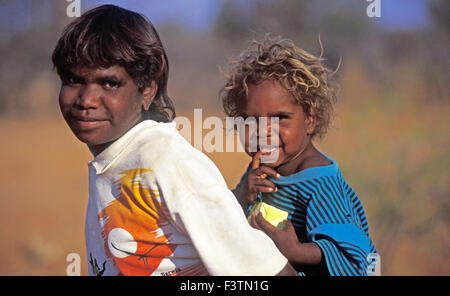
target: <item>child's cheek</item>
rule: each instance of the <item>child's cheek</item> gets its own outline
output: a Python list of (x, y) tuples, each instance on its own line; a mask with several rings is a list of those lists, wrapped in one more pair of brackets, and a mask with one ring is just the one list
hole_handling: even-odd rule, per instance
[(247, 154), (252, 157), (256, 154), (258, 145), (257, 140), (257, 132), (252, 133), (247, 127), (243, 133), (239, 133), (240, 140), (244, 147), (244, 149)]
[(256, 153), (256, 151), (252, 150), (250, 145), (250, 141), (247, 140), (249, 139), (246, 139), (244, 145), (244, 149), (247, 154), (251, 157), (253, 157)]

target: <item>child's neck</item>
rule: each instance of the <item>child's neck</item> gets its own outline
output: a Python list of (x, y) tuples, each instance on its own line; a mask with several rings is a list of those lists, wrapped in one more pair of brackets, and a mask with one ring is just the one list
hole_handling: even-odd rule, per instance
[(329, 160), (321, 153), (317, 150), (310, 141), (305, 148), (299, 155), (288, 162), (276, 168), (276, 170), (280, 175), (285, 176), (291, 175), (293, 174), (309, 168), (323, 166), (327, 166), (331, 164), (330, 160)]

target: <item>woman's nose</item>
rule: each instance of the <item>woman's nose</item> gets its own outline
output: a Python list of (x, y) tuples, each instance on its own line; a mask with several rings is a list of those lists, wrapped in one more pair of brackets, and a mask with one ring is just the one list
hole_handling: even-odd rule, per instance
[(77, 100), (77, 105), (84, 109), (88, 109), (97, 108), (101, 102), (100, 97), (101, 95), (98, 89), (94, 86), (89, 85), (85, 85), (81, 87)]

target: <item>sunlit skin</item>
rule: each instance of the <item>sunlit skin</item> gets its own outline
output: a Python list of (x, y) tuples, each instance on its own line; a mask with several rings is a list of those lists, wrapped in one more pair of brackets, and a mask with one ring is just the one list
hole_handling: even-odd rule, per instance
[[(258, 192), (272, 192), (277, 191), (276, 185), (265, 177), (269, 176), (277, 178), (290, 175), (308, 168), (329, 165), (330, 161), (317, 150), (311, 141), (311, 135), (314, 131), (315, 125), (315, 119), (314, 114), (307, 115), (291, 94), (279, 82), (272, 80), (267, 80), (257, 85), (252, 84), (248, 85), (248, 96), (240, 107), (241, 113), (244, 117), (267, 117), (268, 126), (254, 130), (246, 129), (245, 136), (245, 150), (252, 158), (252, 162), (243, 184), (235, 193), (242, 206), (246, 208), (255, 200)], [(252, 217), (252, 226), (263, 231), (271, 237), (279, 249), (288, 259), (292, 264), (301, 264), (316, 265), (322, 263), (322, 254), (320, 248), (314, 243), (303, 243), (299, 242), (290, 220), (283, 230), (276, 228), (259, 215)], [(261, 162), (261, 157), (269, 149), (277, 149), (278, 158), (274, 159), (271, 163)], [(249, 151), (250, 141), (260, 140), (264, 139), (263, 143), (268, 143), (267, 147), (258, 147), (257, 152)], [(278, 128), (270, 125), (270, 117), (279, 117), (279, 122)]]
[(65, 120), (77, 138), (88, 146), (95, 157), (134, 126), (143, 120), (144, 110), (148, 110), (157, 90), (156, 82), (152, 83), (140, 92), (136, 84), (125, 69), (117, 64), (108, 68), (94, 68), (80, 67), (73, 69), (71, 74), (63, 80), (59, 98), (60, 109)]
[[(247, 153), (255, 159), (256, 153), (249, 150), (250, 140), (258, 139), (258, 144), (263, 137), (263, 143), (266, 142), (270, 145), (273, 142), (278, 142), (278, 159), (270, 163), (263, 163), (263, 166), (272, 168), (281, 175), (286, 176), (314, 166), (321, 166), (330, 164), (329, 160), (324, 157), (314, 146), (311, 141), (311, 135), (314, 131), (315, 125), (315, 119), (313, 115), (306, 115), (301, 105), (298, 104), (294, 98), (279, 82), (272, 80), (267, 80), (257, 85), (250, 84), (248, 88), (248, 95), (241, 107), (241, 114), (245, 117), (256, 117), (254, 118), (266, 117), (268, 125), (267, 128), (255, 130), (256, 136), (247, 130), (245, 137), (245, 148)], [(270, 117), (279, 117), (279, 122), (278, 130), (270, 125)], [(279, 141), (273, 141), (274, 136)]]

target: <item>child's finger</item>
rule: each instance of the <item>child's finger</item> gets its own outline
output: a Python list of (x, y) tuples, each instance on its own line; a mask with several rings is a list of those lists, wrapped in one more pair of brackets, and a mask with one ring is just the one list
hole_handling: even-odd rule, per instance
[(251, 226), (256, 229), (263, 231), (259, 226), (257, 222), (256, 223), (255, 214), (252, 214), (250, 221)]
[(260, 185), (256, 185), (252, 187), (252, 192), (257, 193), (262, 192), (277, 192), (277, 188), (275, 187), (276, 188)]
[(263, 154), (261, 150), (258, 150), (256, 154), (254, 155), (252, 159), (251, 168), (254, 169), (259, 168), (260, 164), (260, 160), (262, 155)]
[(263, 231), (272, 238), (275, 232), (278, 231), (278, 228), (274, 226), (269, 222), (265, 219), (263, 217), (261, 213), (258, 213), (258, 214), (255, 218), (257, 224), (262, 231)]
[(261, 178), (265, 178), (268, 176), (269, 176), (275, 179), (279, 179), (280, 178), (280, 174), (275, 170), (274, 169), (263, 165), (256, 169), (255, 168), (255, 173), (261, 177)]
[(276, 189), (276, 185), (272, 182), (269, 180), (261, 178), (255, 178), (253, 184), (253, 186), (263, 186), (273, 188), (274, 191)]

